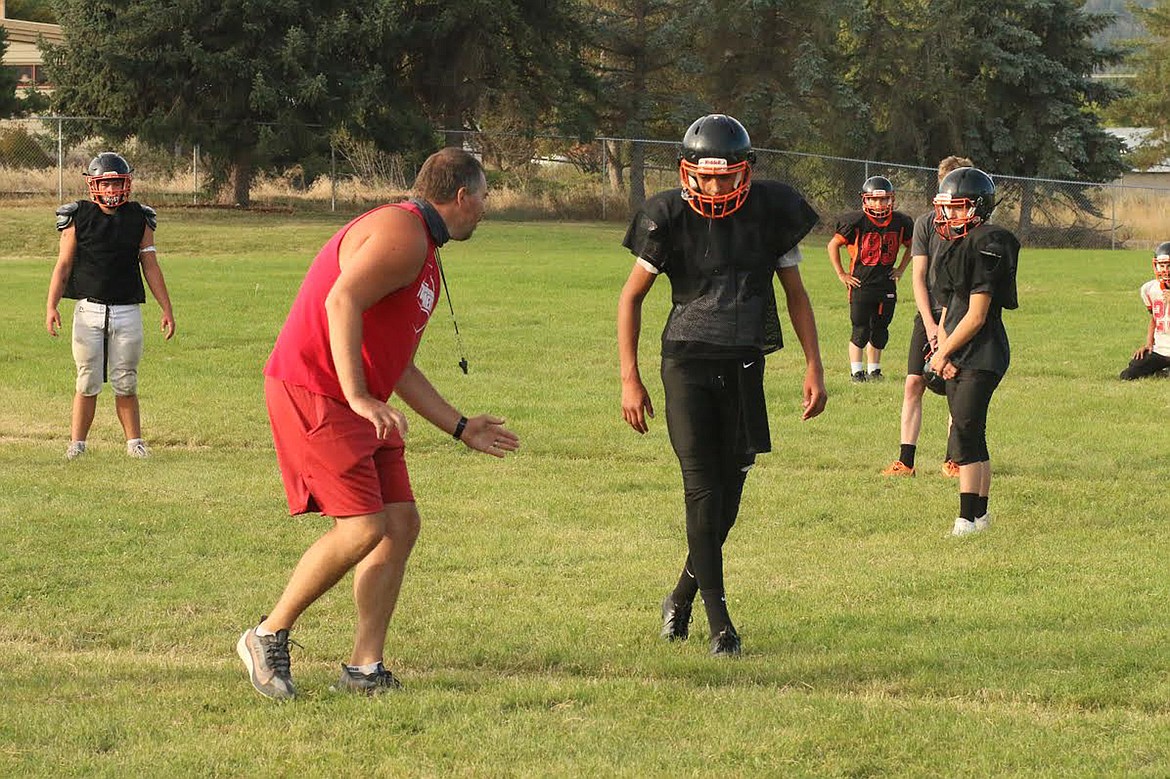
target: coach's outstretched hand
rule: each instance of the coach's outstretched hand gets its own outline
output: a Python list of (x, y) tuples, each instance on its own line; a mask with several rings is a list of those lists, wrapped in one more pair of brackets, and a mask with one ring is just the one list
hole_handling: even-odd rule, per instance
[(491, 415), (481, 415), (469, 418), (460, 438), (469, 448), (501, 458), (508, 452), (517, 451), (519, 447), (519, 439), (517, 435), (504, 427), (505, 419)]

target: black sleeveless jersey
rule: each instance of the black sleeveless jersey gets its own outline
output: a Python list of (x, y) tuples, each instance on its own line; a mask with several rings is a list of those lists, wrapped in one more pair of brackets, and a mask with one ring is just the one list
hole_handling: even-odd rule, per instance
[(961, 238), (945, 242), (932, 264), (935, 270), (934, 293), (940, 305), (946, 309), (945, 328), (951, 334), (969, 309), (970, 294), (985, 293), (991, 296), (990, 306), (985, 323), (972, 339), (952, 355), (952, 360), (958, 367), (989, 371), (1001, 375), (1006, 372), (1010, 363), (1010, 346), (1002, 318), (1002, 310), (1018, 308), (1017, 282), (1016, 278), (1020, 245), (1015, 236), (1005, 228), (983, 223)]
[(683, 198), (681, 188), (664, 191), (647, 200), (632, 220), (622, 245), (667, 276), (671, 284), (673, 305), (662, 335), (662, 355), (668, 357), (722, 358), (751, 357), (776, 351), (783, 345), (773, 283), (782, 255), (796, 247), (818, 221), (818, 215), (794, 188), (774, 180), (754, 181), (742, 207), (725, 218), (707, 218), (695, 212)]
[(145, 291), (140, 268), (139, 251), (148, 220), (144, 207), (136, 201), (129, 201), (121, 205), (111, 214), (107, 214), (92, 201), (78, 201), (72, 220), (76, 238), (76, 248), (71, 273), (65, 288), (64, 297), (74, 299), (87, 298), (109, 304), (140, 304), (145, 302)]

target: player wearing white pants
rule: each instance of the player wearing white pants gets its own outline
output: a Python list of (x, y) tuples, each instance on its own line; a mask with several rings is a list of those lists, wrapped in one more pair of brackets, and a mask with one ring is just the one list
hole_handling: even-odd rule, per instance
[(137, 395), (137, 368), (143, 353), (144, 333), (140, 305), (108, 305), (84, 299), (76, 302), (72, 330), (72, 349), (77, 368), (76, 392), (85, 396), (98, 396), (104, 381), (110, 382), (116, 396), (122, 397)]
[(92, 198), (61, 206), (57, 211), (57, 228), (60, 233), (59, 255), (49, 285), (45, 325), (50, 335), (57, 336), (61, 323), (58, 306), (62, 298), (75, 298), (72, 347), (77, 373), (71, 423), (71, 440), (65, 455), (71, 460), (85, 453), (87, 436), (95, 415), (97, 398), (105, 381), (113, 387), (117, 415), (126, 437), (128, 455), (143, 458), (150, 454), (141, 436), (137, 373), (143, 350), (144, 337), (141, 304), (145, 303), (144, 281), (162, 309), (161, 329), (168, 340), (174, 335), (175, 325), (170, 300), (153, 243), (156, 220), (154, 209), (129, 200), (131, 166), (119, 155), (107, 151), (94, 158), (85, 174)]

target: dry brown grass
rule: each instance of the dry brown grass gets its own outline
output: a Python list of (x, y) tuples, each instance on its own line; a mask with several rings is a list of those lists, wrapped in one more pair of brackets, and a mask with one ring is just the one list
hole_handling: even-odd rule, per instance
[[(1058, 244), (1079, 247), (1116, 243), (1143, 249), (1167, 239), (1170, 229), (1165, 215), (1170, 205), (1170, 190), (1128, 187), (1105, 188), (1091, 196), (1102, 217), (1091, 216), (1061, 200), (1047, 200), (1034, 213), (1034, 237), (1046, 245)], [(598, 177), (582, 175), (569, 165), (537, 166), (531, 171), (511, 172), (494, 180), (488, 207), (492, 217), (509, 220), (624, 221), (630, 213), (627, 193), (614, 191)], [(409, 196), (408, 188), (381, 178), (337, 177), (335, 186), (328, 177), (321, 177), (308, 186), (299, 186), (292, 172), (285, 175), (258, 175), (251, 191), (253, 208), (303, 208), (313, 210), (329, 209), (334, 203), (347, 210), (385, 202), (396, 202)], [(140, 169), (135, 180), (135, 197), (143, 202), (161, 204), (223, 205), (204, 191), (196, 191), (196, 184), (189, 172), (162, 176)], [(56, 169), (27, 169), (0, 167), (0, 199), (56, 200), (59, 182)], [(61, 182), (64, 202), (87, 196), (81, 175), (66, 174)], [(1005, 202), (996, 213), (996, 222), (1011, 226), (1018, 223), (1018, 202)], [(647, 193), (675, 185), (671, 179), (647, 181)]]

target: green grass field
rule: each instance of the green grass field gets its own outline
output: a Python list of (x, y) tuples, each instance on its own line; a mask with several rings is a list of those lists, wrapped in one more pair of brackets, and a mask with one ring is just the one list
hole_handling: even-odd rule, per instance
[[(157, 333), (158, 306), (145, 307), (150, 336), (140, 376), (145, 432), (155, 457), (141, 462), (125, 457), (108, 390), (102, 395), (87, 457), (64, 461), (73, 375), (68, 338), (50, 339), (43, 329), (45, 291), (56, 245), (51, 206), (0, 211), (2, 289), (0, 359), (0, 776), (803, 775), (830, 776), (1170, 776), (1170, 670), (1165, 486), (1170, 460), (1164, 440), (1170, 382), (1120, 383), (1115, 377), (1146, 332), (1137, 287), (1152, 274), (1147, 252), (1024, 251), (1020, 268), (1021, 309), (1007, 314), (1014, 363), (991, 408), (993, 529), (966, 540), (948, 536), (957, 506), (957, 485), (937, 473), (944, 449), (945, 401), (927, 396), (917, 479), (889, 481), (877, 474), (897, 453), (902, 370), (912, 313), (907, 283), (884, 364), (890, 381), (857, 386), (847, 382), (848, 310), (819, 238), (806, 243), (804, 273), (817, 312), (831, 398), (824, 416), (799, 421), (800, 351), (785, 320), (791, 347), (769, 360), (767, 381), (775, 451), (758, 462), (727, 550), (728, 598), (746, 649), (741, 660), (712, 661), (701, 616), (683, 646), (658, 642), (658, 606), (685, 555), (680, 480), (661, 417), (639, 438), (621, 422), (614, 327), (617, 294), (631, 264), (617, 225), (485, 223), (471, 243), (450, 246), (443, 256), (472, 370), (464, 375), (443, 301), (418, 355), (427, 376), (465, 413), (500, 412), (522, 437), (523, 451), (506, 461), (476, 455), (414, 417), (407, 452), (424, 525), (391, 632), (388, 660), (408, 691), (371, 701), (327, 691), (350, 645), (354, 617), (346, 581), (308, 610), (294, 631), (293, 670), (303, 695), (290, 705), (275, 705), (254, 693), (233, 650), (237, 635), (275, 600), (303, 549), (326, 527), (326, 519), (287, 516), (262, 402), (261, 366), (312, 255), (344, 218), (172, 210), (161, 214), (157, 243), (176, 308), (178, 336), (166, 344)], [(642, 366), (658, 408), (657, 338), (670, 298), (662, 282), (647, 300)]]

